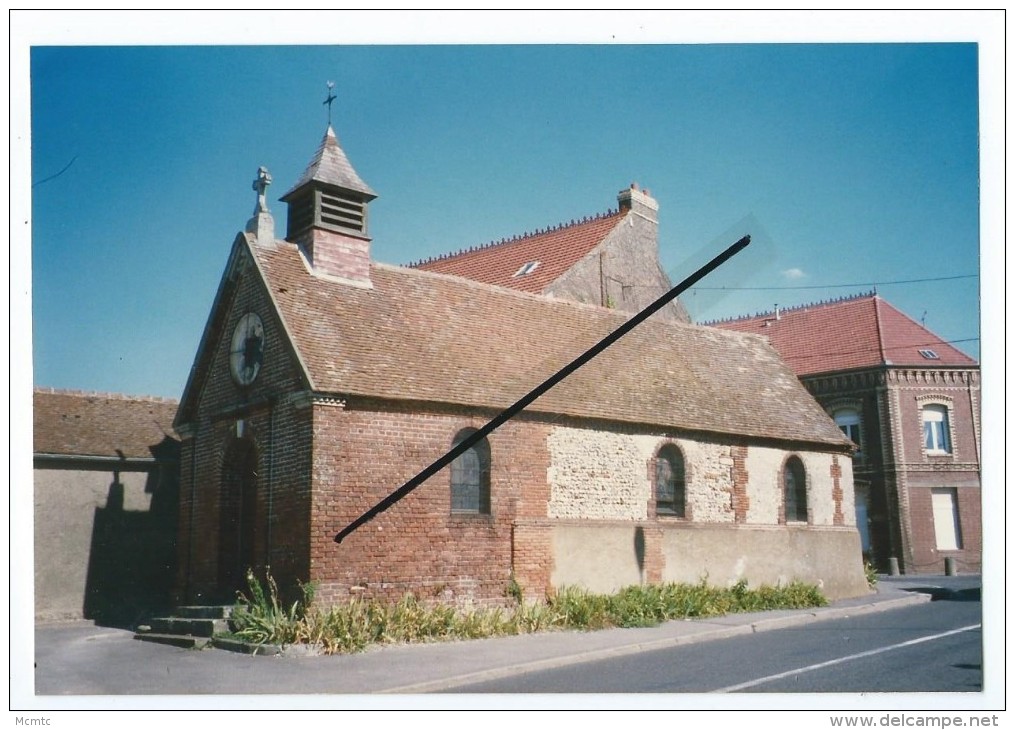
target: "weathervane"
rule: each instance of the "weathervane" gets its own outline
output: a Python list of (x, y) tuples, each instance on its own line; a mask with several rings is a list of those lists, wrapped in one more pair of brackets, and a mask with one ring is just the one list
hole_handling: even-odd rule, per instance
[(328, 95), (326, 99), (323, 103), (328, 106), (328, 125), (330, 126), (332, 121), (331, 116), (332, 103), (337, 97), (332, 93), (335, 85), (333, 81), (327, 81)]

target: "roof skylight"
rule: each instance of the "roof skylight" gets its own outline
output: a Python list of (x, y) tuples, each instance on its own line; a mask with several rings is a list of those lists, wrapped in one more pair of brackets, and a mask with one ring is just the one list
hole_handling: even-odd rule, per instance
[(539, 265), (540, 261), (532, 261), (524, 264), (513, 276), (515, 277), (524, 276), (532, 273)]
[(940, 359), (939, 355), (933, 350), (929, 349), (919, 349), (918, 351), (920, 355), (926, 359), (935, 360)]

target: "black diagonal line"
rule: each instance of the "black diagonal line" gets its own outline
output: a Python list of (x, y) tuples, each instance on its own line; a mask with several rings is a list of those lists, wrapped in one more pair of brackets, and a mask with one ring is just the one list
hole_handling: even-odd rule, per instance
[(566, 377), (587, 363), (642, 322), (744, 248), (750, 243), (750, 236), (745, 236), (632, 317), (619, 327), (572, 361), (453, 448), (399, 488), (351, 523), (336, 535), (335, 541), (340, 542), (359, 527), (395, 504), (432, 476), (517, 414)]

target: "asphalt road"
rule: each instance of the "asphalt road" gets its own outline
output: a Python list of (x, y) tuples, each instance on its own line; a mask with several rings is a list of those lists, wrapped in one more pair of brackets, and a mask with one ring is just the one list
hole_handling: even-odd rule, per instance
[(454, 688), (454, 693), (697, 693), (732, 692), (826, 693), (923, 692), (979, 692), (983, 687), (981, 609), (979, 587), (960, 587), (938, 592), (938, 600), (885, 612), (868, 614), (686, 646), (678, 646), (634, 655), (585, 663)]

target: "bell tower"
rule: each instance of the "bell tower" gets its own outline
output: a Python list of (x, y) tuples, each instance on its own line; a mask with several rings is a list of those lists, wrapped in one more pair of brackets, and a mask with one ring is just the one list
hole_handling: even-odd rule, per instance
[(300, 246), (314, 273), (340, 279), (352, 285), (370, 287), (370, 238), (368, 232), (368, 203), (377, 196), (355, 171), (341, 147), (330, 123), (316, 153), (300, 179), (280, 200), (288, 205), (286, 240)]

